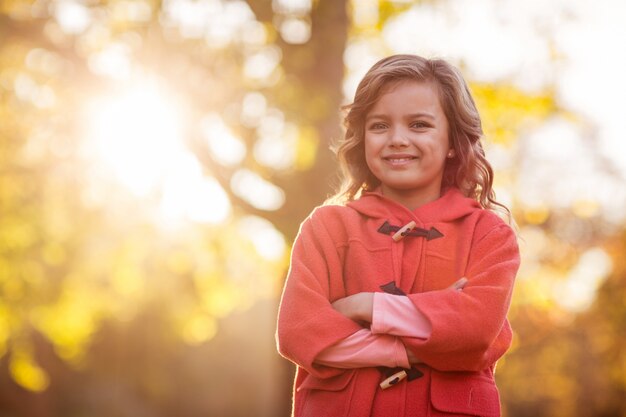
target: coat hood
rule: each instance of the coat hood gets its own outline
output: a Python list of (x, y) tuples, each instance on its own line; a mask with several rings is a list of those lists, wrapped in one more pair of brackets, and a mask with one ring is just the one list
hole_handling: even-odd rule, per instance
[(347, 203), (348, 206), (365, 216), (381, 219), (400, 218), (413, 218), (418, 220), (423, 223), (443, 222), (452, 221), (464, 217), (481, 208), (480, 204), (475, 200), (464, 196), (458, 188), (454, 187), (446, 190), (440, 198), (417, 208), (413, 211), (382, 194), (379, 189), (368, 192), (363, 192), (360, 198)]

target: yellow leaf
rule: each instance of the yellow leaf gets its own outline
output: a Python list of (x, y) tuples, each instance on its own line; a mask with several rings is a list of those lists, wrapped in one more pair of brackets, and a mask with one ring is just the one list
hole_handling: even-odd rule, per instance
[(544, 205), (540, 205), (542, 206), (531, 207), (525, 210), (524, 211), (523, 215), (526, 222), (533, 225), (538, 225), (544, 223), (548, 218), (550, 214), (550, 209)]
[(55, 266), (61, 265), (66, 259), (66, 252), (64, 247), (60, 243), (56, 242), (49, 242), (42, 248), (42, 256), (44, 260), (48, 265)]
[(38, 392), (44, 391), (49, 385), (49, 378), (46, 372), (37, 364), (29, 351), (25, 349), (16, 349), (12, 352), (9, 367), (10, 373), (16, 383), (28, 390)]
[(300, 135), (297, 143), (295, 163), (295, 168), (300, 171), (305, 171), (311, 168), (315, 163), (319, 142), (315, 130), (309, 127), (303, 127), (300, 131)]
[(98, 325), (99, 304), (97, 294), (84, 291), (70, 290), (65, 290), (56, 304), (38, 307), (32, 311), (31, 319), (36, 328), (50, 340), (54, 346), (55, 351), (59, 356), (73, 365), (80, 366), (85, 354), (87, 346)]
[(193, 264), (188, 252), (182, 250), (178, 250), (172, 252), (166, 259), (167, 268), (173, 273), (177, 275), (182, 275), (188, 273), (193, 268)]
[(195, 345), (206, 341), (214, 337), (217, 332), (217, 324), (215, 319), (205, 315), (196, 315), (189, 318), (183, 325), (182, 331), (183, 337), (187, 343)]
[(587, 199), (581, 199), (576, 201), (572, 205), (572, 209), (575, 215), (580, 218), (586, 219), (590, 218), (594, 216), (599, 212), (600, 206), (598, 202), (593, 200)]
[(3, 357), (7, 350), (7, 342), (9, 338), (11, 329), (10, 324), (9, 312), (5, 306), (0, 305), (0, 358)]

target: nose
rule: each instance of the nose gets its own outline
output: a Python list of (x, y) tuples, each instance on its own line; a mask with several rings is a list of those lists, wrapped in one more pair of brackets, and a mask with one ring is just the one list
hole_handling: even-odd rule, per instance
[(395, 128), (390, 131), (389, 145), (393, 147), (405, 147), (409, 145), (409, 141), (405, 132), (400, 128)]

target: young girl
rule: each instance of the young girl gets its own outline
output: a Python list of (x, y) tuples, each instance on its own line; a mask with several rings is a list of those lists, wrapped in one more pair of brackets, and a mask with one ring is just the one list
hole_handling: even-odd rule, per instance
[(491, 210), (498, 207), (492, 188), (493, 173), (481, 147), (481, 123), (475, 104), (459, 71), (443, 60), (428, 60), (414, 55), (395, 55), (377, 62), (362, 79), (345, 120), (346, 134), (337, 151), (346, 180), (334, 203), (318, 207), (302, 224), (292, 252), (291, 265), (280, 306), (277, 335), (279, 353), (297, 365), (293, 409), (294, 416), (500, 416), (500, 400), (494, 380), (495, 363), (510, 346), (512, 333), (506, 317), (520, 257), (513, 230)]

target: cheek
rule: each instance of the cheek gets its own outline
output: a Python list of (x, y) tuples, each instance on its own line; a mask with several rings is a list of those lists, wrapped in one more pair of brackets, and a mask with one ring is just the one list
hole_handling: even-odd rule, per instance
[(376, 158), (378, 151), (375, 141), (370, 140), (366, 137), (364, 141), (364, 150), (366, 163), (370, 170), (375, 174), (377, 164), (376, 162)]
[(438, 160), (444, 160), (448, 157), (447, 156), (449, 150), (450, 149), (440, 144), (435, 144), (431, 149), (432, 155)]
[(445, 165), (447, 160), (447, 151), (445, 154), (441, 149), (437, 149), (433, 152), (431, 160), (430, 161), (430, 166), (437, 170), (441, 169), (446, 166)]
[(430, 151), (433, 156), (438, 160), (445, 161), (450, 148), (449, 142), (447, 136), (439, 135), (441, 136), (434, 137), (430, 143)]

